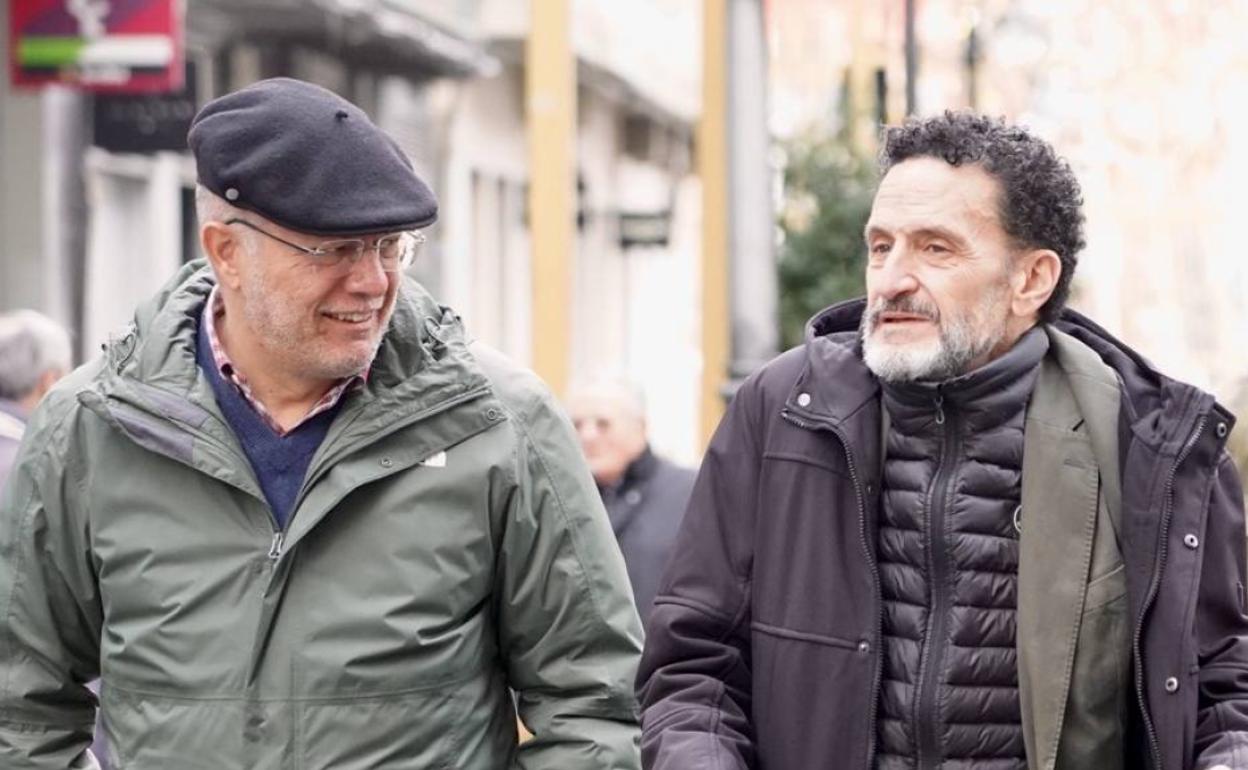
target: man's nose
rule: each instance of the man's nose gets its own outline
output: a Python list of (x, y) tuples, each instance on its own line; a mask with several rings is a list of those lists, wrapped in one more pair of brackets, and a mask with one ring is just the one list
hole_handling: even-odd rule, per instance
[(385, 293), (392, 275), (383, 270), (379, 256), (375, 248), (367, 248), (356, 261), (350, 264), (347, 280), (348, 288), (355, 292), (371, 294)]
[(869, 288), (872, 295), (890, 299), (912, 293), (918, 289), (918, 282), (914, 274), (912, 262), (908, 255), (901, 249), (895, 249), (882, 263), (872, 268), (869, 278)]

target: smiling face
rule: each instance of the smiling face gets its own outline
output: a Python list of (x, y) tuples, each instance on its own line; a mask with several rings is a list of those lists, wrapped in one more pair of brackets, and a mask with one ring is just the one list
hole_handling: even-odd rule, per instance
[(885, 381), (943, 380), (977, 368), (1007, 350), (1036, 320), (1032, 301), (1017, 301), (1028, 296), (1030, 274), (1039, 251), (1021, 255), (1001, 224), (998, 203), (1001, 192), (998, 182), (979, 165), (953, 166), (939, 159), (921, 156), (891, 167), (879, 186), (865, 234), (869, 257), (866, 277), (868, 305), (862, 324), (864, 358), (871, 371)]
[[(401, 274), (384, 272), (375, 252), (366, 252), (358, 262), (334, 266), (316, 265), (309, 257), (267, 236), (240, 232), (241, 225), (226, 226), (236, 240), (231, 250), (230, 269), (222, 273), (232, 356), (237, 345), (252, 353), (242, 357), (261, 362), (271, 374), (291, 384), (331, 382), (363, 372), (371, 364), (392, 315)], [(262, 227), (278, 237), (313, 248), (323, 239), (293, 231), (264, 220)]]

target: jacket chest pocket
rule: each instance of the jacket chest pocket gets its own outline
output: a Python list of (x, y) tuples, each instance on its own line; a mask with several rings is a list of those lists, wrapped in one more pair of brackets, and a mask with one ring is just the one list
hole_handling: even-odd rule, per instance
[(271, 649), (288, 649), (301, 679), (296, 688), (313, 694), (326, 692), (377, 695), (453, 681), (485, 666), (495, 656), (492, 603), (494, 550), (488, 530), (488, 484), (439, 486), (437, 469), (419, 466), (352, 492), (293, 548), (291, 569), (275, 634), (283, 641)]
[(763, 456), (765, 465), (780, 468), (787, 464), (795, 464), (812, 470), (820, 469), (848, 477), (851, 473), (845, 451), (831, 431), (807, 429), (785, 422), (779, 425), (769, 441)]
[(832, 442), (811, 436), (798, 436), (784, 447), (766, 453), (758, 497), (752, 570), (753, 620), (777, 629), (850, 641), (853, 645), (874, 635), (875, 592), (867, 559), (867, 545), (862, 514), (867, 501), (860, 501), (842, 451)]

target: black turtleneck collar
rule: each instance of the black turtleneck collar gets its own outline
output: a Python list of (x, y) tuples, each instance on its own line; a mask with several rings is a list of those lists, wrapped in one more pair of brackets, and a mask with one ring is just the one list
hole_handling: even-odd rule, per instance
[(881, 382), (884, 404), (894, 428), (906, 433), (913, 433), (923, 430), (935, 422), (938, 403), (945, 411), (956, 410), (961, 423), (972, 431), (990, 430), (1005, 423), (1026, 407), (1039, 372), (1039, 366), (1049, 347), (1048, 336), (1041, 327), (1035, 326), (1023, 335), (1005, 354), (970, 372), (941, 382), (924, 381), (900, 383)]
[(606, 486), (598, 484), (600, 492), (609, 489), (619, 490), (632, 487), (644, 480), (653, 474), (659, 462), (647, 443), (642, 452), (629, 465), (620, 479), (616, 484)]

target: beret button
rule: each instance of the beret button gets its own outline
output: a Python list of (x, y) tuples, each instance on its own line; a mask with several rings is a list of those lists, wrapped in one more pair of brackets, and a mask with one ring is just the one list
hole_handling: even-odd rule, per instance
[(236, 188), (230, 187), (225, 190), (225, 198), (230, 201), (236, 201), (239, 197), (239, 193)]
[(341, 120), (345, 120), (349, 117), (349, 113), (345, 110), (340, 109), (336, 113), (336, 118), (341, 121)]

